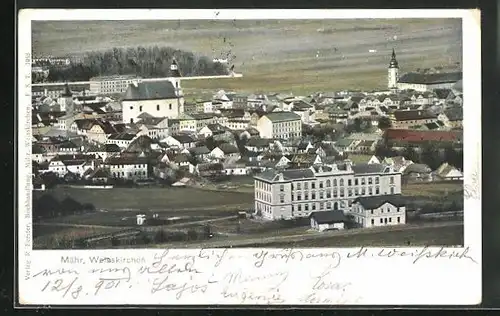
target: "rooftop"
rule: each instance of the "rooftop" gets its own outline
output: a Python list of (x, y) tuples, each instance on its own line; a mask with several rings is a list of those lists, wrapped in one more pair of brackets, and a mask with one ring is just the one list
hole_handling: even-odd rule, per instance
[(154, 81), (150, 82), (141, 82), (136, 85), (130, 84), (123, 98), (124, 101), (141, 100), (171, 99), (175, 99), (178, 98), (174, 87), (170, 81)]
[(268, 113), (263, 116), (267, 117), (272, 123), (281, 122), (292, 121), (296, 121), (301, 119), (299, 115), (295, 113), (291, 112), (275, 112), (271, 113)]
[(334, 223), (338, 223), (347, 221), (347, 219), (342, 210), (334, 210), (332, 211), (323, 211), (313, 212), (309, 215), (310, 217), (315, 219), (315, 221), (319, 224)]
[(400, 83), (421, 84), (431, 84), (448, 83), (452, 83), (457, 82), (462, 79), (462, 72), (452, 72), (450, 73), (434, 73), (430, 74), (414, 73), (407, 73), (400, 77), (399, 81)]
[(391, 204), (397, 207), (401, 207), (405, 205), (404, 200), (402, 196), (398, 194), (399, 195), (387, 195), (377, 196), (359, 197), (355, 199), (354, 203), (359, 203), (366, 209), (375, 209), (387, 203)]

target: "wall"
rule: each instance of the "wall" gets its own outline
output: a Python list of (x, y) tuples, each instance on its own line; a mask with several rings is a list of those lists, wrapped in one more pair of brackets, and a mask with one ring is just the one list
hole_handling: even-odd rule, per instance
[[(378, 208), (371, 210), (366, 210), (360, 203), (356, 203), (353, 207), (351, 214), (354, 216), (355, 222), (359, 224), (363, 227), (375, 227), (404, 224), (406, 223), (406, 208), (403, 206), (398, 208), (391, 204), (386, 203)], [(399, 216), (400, 222), (398, 223), (398, 218)]]

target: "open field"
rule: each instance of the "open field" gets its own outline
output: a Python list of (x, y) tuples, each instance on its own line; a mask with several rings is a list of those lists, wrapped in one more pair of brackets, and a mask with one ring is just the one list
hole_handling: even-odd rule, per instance
[(33, 245), (34, 249), (41, 249), (49, 246), (54, 247), (64, 241), (88, 237), (100, 234), (109, 233), (119, 230), (123, 228), (112, 227), (102, 228), (103, 227), (96, 228), (84, 227), (80, 228), (74, 227), (66, 227), (38, 225), (35, 224), (33, 227)]
[(220, 215), (240, 209), (246, 209), (252, 207), (253, 203), (253, 194), (233, 192), (215, 192), (191, 188), (115, 188), (107, 190), (97, 189), (86, 189), (63, 187), (58, 187), (54, 189), (41, 192), (34, 192), (34, 194), (50, 194), (60, 201), (69, 196), (77, 201), (81, 203), (90, 203), (94, 205), (96, 209), (132, 211), (152, 211), (159, 212), (194, 211), (192, 212), (200, 211), (204, 214)]
[(434, 197), (444, 198), (447, 196), (453, 197), (461, 194), (463, 199), (463, 181), (450, 181), (448, 182), (419, 183), (414, 183), (410, 184), (402, 185), (402, 194), (405, 196), (423, 197), (436, 198)]
[[(190, 51), (213, 58), (219, 58), (222, 52), (231, 52), (236, 71), (243, 73), (245, 77), (229, 80), (207, 80), (187, 81), (183, 84), (187, 94), (195, 94), (208, 89), (251, 91), (308, 93), (318, 91), (330, 91), (342, 89), (373, 89), (386, 87), (387, 66), (392, 48), (396, 49), (402, 73), (421, 68), (455, 64), (462, 61), (461, 24), (460, 19), (425, 19), (357, 20), (280, 20), (196, 21), (192, 20), (170, 21), (33, 21), (33, 55), (79, 55), (87, 51), (108, 49), (114, 47), (146, 46), (159, 45)], [(369, 49), (376, 49), (377, 53), (369, 53)]]

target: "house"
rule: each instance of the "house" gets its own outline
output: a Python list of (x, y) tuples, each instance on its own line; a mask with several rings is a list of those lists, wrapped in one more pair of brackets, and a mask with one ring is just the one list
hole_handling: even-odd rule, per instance
[(201, 100), (196, 102), (196, 112), (200, 113), (213, 113), (214, 111), (213, 102), (210, 100)]
[(203, 127), (199, 130), (197, 134), (203, 138), (207, 138), (212, 137), (216, 138), (216, 136), (222, 136), (218, 138), (220, 138), (229, 137), (227, 136), (232, 136), (232, 135), (228, 128), (218, 123), (214, 123), (216, 124), (209, 124)]
[(184, 149), (188, 149), (196, 146), (196, 139), (189, 135), (184, 133), (180, 134), (174, 135), (171, 135), (165, 138), (159, 142), (164, 143), (170, 147), (180, 148)]
[(98, 168), (94, 171), (89, 174), (88, 179), (92, 181), (92, 183), (97, 184), (103, 184), (108, 183), (108, 182), (110, 178), (109, 170), (105, 168)]
[(206, 146), (200, 146), (198, 147), (192, 147), (188, 149), (190, 153), (193, 157), (195, 157), (200, 161), (204, 161), (208, 156), (211, 152)]
[(358, 143), (354, 149), (354, 152), (359, 153), (365, 154), (369, 153), (373, 153), (375, 151), (377, 143), (377, 141), (369, 140), (363, 140)]
[(111, 123), (107, 121), (99, 119), (79, 119), (74, 121), (71, 125), (70, 130), (77, 133), (77, 135), (82, 135), (87, 137), (91, 141), (103, 144), (107, 142), (108, 136), (117, 132)]
[(347, 138), (343, 138), (345, 139), (341, 139), (335, 142), (334, 145), (338, 150), (338, 151), (342, 153), (347, 152), (351, 152), (355, 151), (356, 146), (362, 141), (360, 141)]
[(54, 173), (61, 177), (65, 177), (69, 173), (80, 176), (88, 169), (94, 167), (94, 157), (86, 155), (58, 155), (51, 160), (48, 167), (49, 171)]
[(115, 144), (104, 144), (106, 145), (98, 144), (88, 144), (85, 146), (83, 146), (85, 154), (89, 155), (93, 155), (96, 159), (106, 160), (109, 157), (119, 155), (119, 154), (123, 149), (117, 145)]
[(409, 166), (413, 164), (413, 161), (409, 160), (408, 160), (402, 156), (396, 156), (392, 157), (387, 157), (381, 162), (384, 164), (393, 167), (396, 172), (404, 172), (405, 169)]
[(169, 135), (174, 135), (179, 133), (180, 131), (180, 121), (177, 119), (169, 119), (168, 122)]
[(448, 181), (453, 180), (463, 180), (463, 174), (461, 171), (447, 163), (443, 163), (435, 172), (435, 176), (436, 180), (444, 180)]
[(41, 163), (49, 161), (49, 159), (46, 154), (46, 150), (38, 144), (34, 143), (33, 145), (32, 143), (32, 152), (31, 156), (32, 160), (38, 163)]
[(133, 180), (138, 179), (147, 179), (149, 175), (149, 171), (148, 173), (150, 163), (147, 158), (134, 156), (120, 156), (116, 157), (110, 157), (105, 160), (102, 166), (108, 170), (112, 178), (119, 179)]
[(414, 182), (428, 182), (432, 181), (432, 170), (428, 165), (424, 164), (417, 163), (413, 163), (404, 168), (402, 178), (403, 182), (407, 183)]
[(232, 130), (244, 130), (249, 127), (249, 121), (238, 120), (234, 119), (229, 119), (228, 121), (224, 123), (224, 126)]
[(249, 141), (245, 144), (245, 148), (249, 151), (254, 152), (261, 152), (266, 150), (270, 148), (270, 146), (273, 142), (273, 140), (271, 139), (256, 138), (252, 138), (248, 140)]
[(149, 114), (154, 117), (178, 118), (184, 111), (184, 97), (180, 85), (180, 81), (178, 77), (173, 77), (168, 80), (162, 81), (134, 82), (129, 85), (122, 100), (123, 123), (133, 123), (139, 121), (138, 116), (144, 112)]
[(127, 148), (137, 137), (137, 135), (129, 133), (124, 132), (122, 133), (115, 133), (108, 136), (107, 139), (106, 144), (115, 145), (116, 145), (121, 148)]
[(448, 122), (449, 127), (460, 129), (458, 128), (463, 128), (463, 107), (453, 107), (445, 110), (444, 114), (446, 115)]
[(406, 224), (406, 209), (404, 201), (401, 195), (397, 194), (391, 195), (369, 196), (356, 198), (353, 203), (351, 213), (356, 224), (364, 228), (381, 226)]
[(384, 158), (382, 157), (377, 156), (373, 155), (372, 155), (370, 159), (368, 160), (367, 164), (381, 164), (383, 162)]
[(80, 150), (80, 149), (76, 144), (71, 141), (67, 140), (61, 142), (58, 147), (58, 154), (74, 154), (79, 152)]
[(260, 134), (262, 138), (277, 139), (298, 138), (302, 136), (302, 122), (300, 116), (294, 113), (288, 112), (275, 112), (266, 114), (259, 118), (256, 127)]
[(235, 163), (223, 164), (223, 172), (227, 175), (235, 175), (233, 176), (242, 175), (248, 175), (249, 173), (248, 169), (244, 163), (239, 163)]
[(342, 210), (332, 210), (330, 211), (321, 211), (313, 212), (309, 215), (311, 226), (314, 229), (320, 232), (328, 230), (344, 230), (347, 219)]
[(308, 168), (314, 165), (319, 165), (323, 162), (322, 161), (321, 157), (318, 155), (304, 153), (306, 154), (296, 154), (292, 156), (290, 160), (289, 165), (294, 168)]
[(437, 115), (425, 110), (399, 110), (395, 111), (391, 117), (392, 127), (395, 128), (408, 128), (414, 126), (420, 126), (424, 125), (428, 123), (432, 123), (437, 121)]
[(165, 117), (153, 117), (145, 112), (138, 116), (138, 120), (136, 124), (139, 129), (138, 136), (143, 135), (149, 136), (152, 139), (162, 139), (168, 136), (169, 132), (168, 119)]
[(224, 159), (230, 157), (238, 157), (239, 160), (240, 154), (238, 148), (235, 146), (227, 143), (223, 143), (213, 149), (210, 153), (210, 156), (216, 159)]

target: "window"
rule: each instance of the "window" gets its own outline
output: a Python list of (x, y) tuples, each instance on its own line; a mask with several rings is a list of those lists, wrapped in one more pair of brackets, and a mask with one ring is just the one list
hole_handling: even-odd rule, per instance
[(372, 183), (372, 179), (370, 176), (368, 179), (368, 184), (371, 185)]
[(319, 198), (322, 199), (324, 198), (324, 192), (322, 191), (320, 192), (319, 193)]
[(312, 192), (311, 195), (311, 199), (314, 200), (316, 199), (316, 195), (315, 192)]
[(344, 184), (344, 179), (340, 179), (340, 183), (339, 181), (340, 184), (338, 185), (343, 186)]
[(389, 221), (390, 222), (392, 222), (392, 218), (390, 216)]
[(337, 181), (335, 178), (333, 181), (333, 186), (337, 186)]
[(312, 203), (312, 209), (313, 211), (316, 210), (316, 203)]
[(300, 204), (298, 204), (297, 209), (299, 212), (302, 211), (302, 205)]
[(139, 106), (139, 111), (142, 112), (143, 107), (141, 106)]
[(340, 188), (340, 197), (344, 197), (344, 189), (342, 188)]
[(305, 182), (304, 185), (304, 189), (307, 190), (309, 188), (308, 183), (309, 182)]
[(133, 106), (130, 106), (130, 110), (133, 110)]
[(371, 219), (371, 225), (374, 225), (374, 219)]
[(326, 180), (326, 187), (330, 187), (331, 185), (331, 181), (330, 180)]
[(369, 195), (372, 195), (373, 194), (372, 189), (372, 187), (370, 187), (368, 188), (369, 192)]
[(400, 223), (400, 217), (397, 217), (397, 223)]
[(383, 220), (384, 219), (380, 218), (380, 223), (383, 224)]
[(130, 122), (132, 125), (133, 121), (133, 118), (130, 118)]
[(336, 197), (337, 197), (338, 193), (337, 195), (337, 189), (334, 189), (333, 192), (333, 196)]
[(281, 195), (280, 198), (280, 203), (284, 203), (284, 195)]
[(394, 187), (391, 187), (390, 190), (391, 194), (394, 194)]
[(326, 204), (326, 208), (329, 209), (331, 209), (331, 202), (327, 202)]
[(323, 181), (320, 181), (319, 184), (319, 188), (323, 188)]
[(172, 104), (169, 104), (169, 110), (172, 110)]
[(294, 196), (292, 192), (291, 197), (291, 201), (294, 201)]
[(329, 190), (326, 191), (326, 196), (327, 198), (331, 198), (331, 191)]
[(308, 192), (305, 192), (304, 195), (304, 200), (308, 200), (309, 198)]
[(301, 192), (297, 193), (297, 199), (299, 202), (302, 198), (300, 193)]
[(348, 179), (348, 186), (352, 186), (352, 180), (350, 179)]
[(160, 105), (158, 104), (156, 107), (158, 112), (160, 109)]
[(394, 184), (394, 178), (392, 175), (390, 178), (390, 184)]
[(365, 178), (361, 178), (361, 185), (365, 185)]
[(370, 214), (374, 215), (373, 214), (373, 210), (374, 209), (370, 210)]
[(390, 210), (390, 207), (387, 207), (387, 211), (389, 214)]
[(376, 177), (375, 180), (375, 184), (379, 184), (379, 177)]
[(291, 190), (295, 189), (294, 188), (294, 186), (292, 182), (291, 184)]
[(282, 183), (280, 186), (280, 192), (284, 192), (284, 186)]
[(304, 206), (304, 210), (307, 211), (309, 210), (309, 204), (305, 204)]
[(359, 189), (357, 188), (355, 188), (354, 191), (355, 196), (359, 195)]
[(355, 179), (355, 184), (357, 187), (358, 183), (358, 179)]
[(311, 182), (311, 189), (315, 189), (315, 182)]
[(334, 204), (334, 210), (338, 210), (338, 204), (336, 201)]

